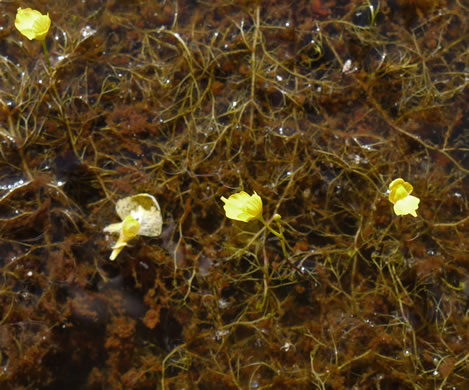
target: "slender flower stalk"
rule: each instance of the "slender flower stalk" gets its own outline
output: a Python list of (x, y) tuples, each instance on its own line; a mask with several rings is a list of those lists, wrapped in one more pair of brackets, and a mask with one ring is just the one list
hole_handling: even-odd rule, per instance
[(281, 247), (282, 247), (282, 251), (286, 259), (287, 258), (288, 260), (288, 255), (286, 250), (286, 246), (285, 239), (283, 234), (283, 230), (280, 223), (281, 217), (279, 214), (275, 214), (273, 218), (272, 219), (277, 223), (278, 231), (274, 230), (266, 220), (261, 216), (260, 220), (269, 231), (270, 232), (280, 239)]
[(288, 255), (286, 245), (286, 241), (284, 236), (282, 227), (280, 222), (281, 218), (280, 214), (275, 214), (272, 219), (276, 222), (278, 231), (274, 230), (266, 220), (261, 216), (260, 220), (269, 231), (277, 237), (279, 238), (283, 254), (285, 259), (291, 268), (292, 267), (295, 271), (301, 274), (305, 273), (300, 270), (297, 266), (292, 263)]
[(50, 60), (46, 43), (45, 39), (41, 41), (42, 45), (45, 55), (46, 61), (49, 67), (50, 68), (51, 68), (51, 64)]
[(226, 216), (231, 219), (246, 222), (256, 219), (260, 221), (269, 232), (279, 238), (283, 254), (285, 259), (292, 268), (301, 273), (303, 272), (291, 262), (288, 255), (286, 242), (281, 224), (281, 217), (279, 214), (275, 214), (271, 219), (276, 222), (278, 230), (275, 230), (264, 218), (262, 214), (263, 209), (262, 200), (257, 193), (250, 195), (242, 190), (241, 192), (233, 194), (227, 199), (223, 197), (220, 198), (225, 203), (224, 207)]

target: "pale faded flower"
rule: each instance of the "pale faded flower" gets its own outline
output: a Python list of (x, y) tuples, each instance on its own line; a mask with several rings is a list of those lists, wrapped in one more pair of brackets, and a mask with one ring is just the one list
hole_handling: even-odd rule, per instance
[(110, 224), (104, 228), (104, 232), (113, 233), (119, 233), (119, 238), (113, 246), (110, 260), (114, 260), (131, 239), (135, 238), (138, 235), (152, 237), (160, 236), (162, 229), (162, 219), (159, 204), (153, 196), (148, 194), (139, 194), (128, 197), (118, 200), (116, 204), (116, 211), (123, 222)]

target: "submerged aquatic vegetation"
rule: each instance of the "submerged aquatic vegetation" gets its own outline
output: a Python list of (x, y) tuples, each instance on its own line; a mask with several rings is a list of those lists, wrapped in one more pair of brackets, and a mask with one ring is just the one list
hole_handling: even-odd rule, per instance
[[(0, 54), (0, 293), (0, 388), (168, 389), (192, 388), (261, 389), (391, 389), (464, 388), (469, 376), (467, 290), (469, 238), (467, 126), (469, 9), (460, 1), (400, 1), (188, 1), (43, 1), (53, 21), (47, 40), (54, 64), (53, 72), (41, 66), (38, 42), (22, 39), (13, 26), (18, 2), (3, 2)], [(117, 217), (110, 202), (135, 193), (153, 194), (161, 205), (166, 227), (156, 239), (141, 237), (145, 223), (136, 208)], [(395, 218), (388, 199), (381, 195), (396, 171), (417, 188), (396, 193), (421, 197), (417, 219)], [(249, 222), (228, 220), (220, 196), (240, 188), (254, 188), (261, 198), (247, 214), (235, 207), (231, 211)], [(112, 238), (122, 242), (113, 249), (126, 261), (109, 261), (111, 241), (102, 228), (114, 222)]]

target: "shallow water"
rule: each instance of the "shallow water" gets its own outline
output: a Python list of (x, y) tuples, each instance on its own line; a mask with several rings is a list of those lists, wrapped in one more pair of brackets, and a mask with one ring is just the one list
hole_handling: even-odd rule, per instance
[[(0, 14), (0, 277), (0, 389), (466, 389), (469, 382), (468, 282), (468, 179), (469, 9), (463, 1), (390, 1), (384, 2), (290, 1), (97, 1), (63, 2), (46, 0), (29, 4), (50, 16), (53, 22), (46, 41), (52, 67), (48, 67), (40, 41), (28, 41), (13, 27), (17, 3), (3, 2)], [(103, 233), (104, 226), (121, 221), (114, 208), (117, 200), (140, 193), (154, 194), (162, 208), (163, 230), (159, 237), (136, 236), (114, 261), (108, 260), (117, 236)], [(261, 220), (242, 222), (226, 218), (221, 199), (243, 190), (261, 196), (266, 227)], [(421, 199), (416, 216), (396, 216), (388, 199), (388, 185), (399, 176), (413, 185), (412, 194)]]

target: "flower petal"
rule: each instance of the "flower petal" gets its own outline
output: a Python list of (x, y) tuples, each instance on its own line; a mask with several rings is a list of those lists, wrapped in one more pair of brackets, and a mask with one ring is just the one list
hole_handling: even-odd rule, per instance
[(127, 242), (134, 238), (138, 235), (140, 231), (141, 225), (138, 221), (131, 216), (129, 215), (123, 220), (122, 225), (121, 237), (118, 239)]
[(397, 216), (398, 215), (404, 215), (409, 214), (415, 217), (417, 216), (416, 211), (418, 208), (418, 204), (419, 206), (420, 199), (414, 196), (410, 195), (408, 195), (408, 196), (402, 199), (397, 201), (394, 206), (394, 210)]
[(221, 200), (225, 203), (224, 208), (226, 216), (231, 219), (245, 222), (249, 222), (250, 220), (258, 218), (262, 212), (262, 200), (258, 194), (254, 192), (252, 196), (243, 191), (232, 195), (227, 199), (221, 196)]
[(122, 222), (118, 223), (114, 223), (107, 226), (103, 229), (104, 232), (111, 233), (115, 233), (120, 232), (120, 231), (122, 227)]
[(401, 178), (399, 178), (392, 181), (389, 186), (390, 193), (389, 196), (389, 200), (394, 204), (398, 201), (405, 198), (406, 197), (413, 191), (413, 187), (410, 183), (406, 182)]
[(24, 9), (18, 8), (15, 20), (15, 26), (21, 34), (25, 36), (31, 40), (35, 39), (40, 40), (44, 40), (49, 30), (51, 24), (51, 20), (49, 14), (45, 15), (41, 14), (39, 11), (28, 8)]
[(160, 207), (155, 197), (146, 193), (141, 193), (136, 195), (124, 198), (117, 201), (116, 206), (116, 211), (120, 218), (124, 220), (127, 216), (131, 216), (141, 224), (139, 234), (144, 236), (153, 237), (159, 236), (161, 234), (163, 222)]

